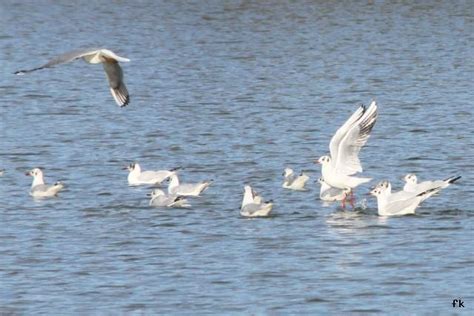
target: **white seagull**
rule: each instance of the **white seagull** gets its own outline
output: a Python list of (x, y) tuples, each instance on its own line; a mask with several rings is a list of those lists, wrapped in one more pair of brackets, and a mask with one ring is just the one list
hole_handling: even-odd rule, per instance
[(364, 183), (369, 182), (372, 178), (363, 178), (352, 176), (356, 173), (363, 171), (358, 155), (362, 147), (365, 145), (376, 122), (377, 116), (377, 106), (376, 101), (372, 101), (370, 105), (367, 109), (362, 105), (353, 114), (337, 131), (330, 141), (330, 156), (322, 156), (316, 162), (322, 165), (322, 177), (329, 186), (340, 189), (350, 189), (351, 195), (354, 188)]
[(306, 182), (309, 180), (309, 176), (306, 173), (302, 172), (299, 176), (295, 175), (293, 170), (290, 168), (285, 168), (283, 173), (284, 179), (282, 186), (284, 188), (298, 191), (302, 191), (306, 190), (305, 187)]
[(264, 217), (269, 215), (272, 210), (273, 205), (272, 201), (263, 202), (261, 196), (258, 196), (254, 190), (247, 184), (244, 188), (244, 194), (242, 202), (240, 211), (240, 215), (244, 217)]
[(162, 190), (158, 189), (154, 189), (150, 194), (147, 195), (151, 197), (151, 199), (149, 203), (150, 206), (158, 207), (181, 208), (186, 208), (191, 207), (191, 206), (185, 198), (181, 196), (173, 195), (166, 195)]
[(63, 182), (57, 182), (53, 185), (46, 185), (44, 181), (43, 174), (42, 170), (38, 168), (35, 168), (25, 173), (24, 175), (33, 176), (33, 180), (30, 192), (30, 195), (34, 197), (52, 197), (57, 195), (59, 191), (61, 191), (64, 187)]
[(174, 170), (167, 180), (169, 181), (168, 190), (168, 194), (174, 195), (185, 196), (199, 196), (203, 191), (209, 187), (213, 180), (198, 182), (200, 183), (190, 183), (180, 184), (178, 176)]
[(334, 188), (330, 186), (325, 182), (323, 178), (319, 178), (318, 181), (319, 182), (321, 186), (320, 191), (320, 199), (327, 202), (341, 201), (342, 205), (342, 207), (345, 207), (345, 201), (347, 197), (347, 196), (350, 192), (350, 189), (342, 189)]
[(172, 175), (174, 171), (178, 170), (179, 167), (169, 170), (147, 171), (141, 171), (141, 166), (137, 163), (133, 163), (122, 169), (130, 171), (127, 179), (130, 186), (145, 185), (154, 185), (159, 184)]
[(425, 181), (418, 183), (417, 175), (410, 173), (412, 174), (408, 174), (404, 177), (405, 183), (403, 190), (407, 192), (412, 192), (419, 193), (435, 188), (439, 188), (438, 190), (434, 191), (429, 195), (424, 195), (424, 199), (436, 194), (442, 189), (446, 188), (448, 186), (461, 178), (461, 176), (456, 176), (450, 177), (444, 180)]
[(119, 56), (110, 50), (103, 48), (93, 48), (89, 49), (79, 49), (65, 53), (54, 58), (47, 63), (39, 67), (27, 70), (19, 70), (14, 73), (19, 75), (46, 68), (49, 68), (57, 65), (71, 62), (82, 57), (87, 63), (94, 64), (102, 63), (109, 82), (110, 90), (118, 106), (122, 107), (126, 106), (130, 100), (129, 94), (123, 80), (123, 72), (118, 62), (129, 62), (129, 59)]
[(376, 197), (378, 206), (378, 214), (381, 216), (395, 216), (411, 214), (415, 214), (415, 209), (419, 206), (421, 202), (425, 200), (427, 196), (431, 196), (433, 192), (438, 191), (440, 187), (435, 187), (419, 193), (413, 192), (400, 191), (393, 193), (391, 191), (391, 184), (387, 181), (381, 181), (376, 187), (370, 191), (370, 194)]

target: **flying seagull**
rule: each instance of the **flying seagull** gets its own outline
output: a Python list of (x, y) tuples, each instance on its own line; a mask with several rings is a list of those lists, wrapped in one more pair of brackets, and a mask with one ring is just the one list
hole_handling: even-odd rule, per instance
[(370, 135), (370, 133), (376, 122), (377, 114), (377, 105), (375, 101), (372, 101), (369, 107), (360, 106), (354, 113), (337, 131), (330, 141), (330, 156), (322, 156), (316, 162), (322, 165), (322, 176), (325, 182), (330, 186), (342, 190), (349, 189), (352, 198), (352, 190), (359, 185), (370, 181), (372, 178), (364, 178), (353, 176), (355, 173), (362, 172), (362, 167), (358, 156), (361, 149), (366, 143)]
[(54, 58), (47, 63), (39, 67), (27, 70), (20, 70), (15, 72), (14, 74), (20, 75), (42, 69), (46, 68), (50, 68), (54, 66), (71, 62), (80, 58), (83, 58), (87, 63), (94, 64), (102, 63), (108, 79), (111, 93), (117, 104), (121, 107), (126, 106), (130, 100), (129, 94), (123, 80), (123, 72), (118, 62), (129, 62), (130, 60), (126, 58), (118, 56), (113, 52), (107, 49), (101, 48), (94, 48), (92, 49), (79, 49), (65, 53)]

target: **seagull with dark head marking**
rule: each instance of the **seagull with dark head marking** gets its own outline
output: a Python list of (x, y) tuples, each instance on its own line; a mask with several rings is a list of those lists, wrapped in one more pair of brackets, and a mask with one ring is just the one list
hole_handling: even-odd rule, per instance
[(348, 194), (350, 194), (350, 189), (340, 189), (332, 187), (326, 183), (322, 177), (317, 180), (320, 184), (321, 185), (320, 190), (320, 195), (319, 195), (321, 200), (327, 202), (341, 201), (343, 208), (345, 208), (345, 200)]
[(420, 192), (412, 192), (400, 191), (392, 193), (390, 181), (382, 181), (375, 186), (369, 193), (377, 198), (378, 211), (378, 215), (383, 216), (396, 216), (414, 214), (416, 209), (427, 197), (432, 196), (434, 192), (438, 192), (442, 187), (433, 187)]
[(59, 181), (53, 185), (49, 185), (45, 184), (42, 170), (39, 168), (35, 168), (26, 172), (25, 175), (33, 177), (33, 180), (30, 192), (30, 195), (34, 197), (38, 197), (42, 198), (47, 197), (52, 197), (57, 195), (59, 191), (60, 191), (64, 188), (64, 184)]
[(309, 180), (309, 176), (305, 173), (304, 174), (303, 170), (299, 176), (294, 173), (293, 169), (289, 168), (285, 168), (283, 173), (284, 181), (282, 185), (283, 188), (299, 191), (305, 191), (305, 185), (308, 180)]
[(130, 100), (129, 94), (123, 80), (123, 72), (118, 62), (129, 62), (129, 59), (119, 56), (110, 50), (103, 48), (93, 48), (91, 49), (79, 49), (65, 53), (54, 58), (47, 63), (39, 67), (26, 70), (20, 70), (15, 72), (15, 74), (20, 75), (47, 68), (50, 68), (54, 66), (71, 62), (80, 58), (91, 64), (95, 64), (102, 63), (105, 72), (107, 76), (111, 93), (118, 106), (122, 107), (126, 106)]
[(330, 156), (322, 156), (316, 162), (321, 164), (322, 177), (327, 184), (332, 187), (343, 190), (349, 189), (351, 197), (351, 204), (353, 204), (353, 197), (352, 192), (354, 188), (364, 183), (369, 182), (372, 178), (363, 178), (354, 176), (357, 172), (362, 172), (362, 167), (358, 156), (361, 149), (366, 143), (370, 135), (370, 133), (376, 122), (377, 116), (377, 105), (375, 99), (367, 109), (365, 106), (360, 106), (343, 125), (339, 128), (331, 139), (329, 147), (330, 149)]
[(240, 215), (244, 217), (265, 217), (269, 215), (272, 210), (273, 204), (272, 200), (263, 202), (262, 197), (255, 192), (249, 185), (244, 185), (244, 194), (242, 202), (240, 211)]
[(132, 163), (122, 169), (129, 171), (128, 180), (129, 186), (146, 185), (155, 185), (159, 184), (172, 175), (174, 171), (180, 169), (180, 167), (174, 168), (170, 170), (142, 171), (140, 165), (137, 163)]
[(411, 172), (404, 177), (405, 184), (403, 190), (409, 192), (421, 193), (428, 190), (437, 188), (437, 190), (432, 191), (431, 194), (424, 195), (424, 200), (433, 195), (437, 194), (443, 189), (447, 187), (461, 178), (461, 176), (453, 176), (443, 180), (439, 180), (418, 182), (418, 179), (416, 175)]
[(191, 206), (184, 197), (176, 195), (170, 194), (166, 195), (162, 190), (158, 189), (154, 189), (148, 196), (152, 197), (149, 203), (150, 206), (158, 207), (181, 208), (187, 208), (191, 207)]

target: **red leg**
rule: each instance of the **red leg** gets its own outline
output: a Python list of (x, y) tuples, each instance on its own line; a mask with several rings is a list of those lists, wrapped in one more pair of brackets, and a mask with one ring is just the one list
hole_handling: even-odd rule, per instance
[(355, 196), (354, 198), (353, 192), (351, 189), (350, 205), (351, 203), (352, 208), (354, 208)]
[(343, 196), (345, 197), (341, 200), (342, 208), (345, 209), (346, 195)]

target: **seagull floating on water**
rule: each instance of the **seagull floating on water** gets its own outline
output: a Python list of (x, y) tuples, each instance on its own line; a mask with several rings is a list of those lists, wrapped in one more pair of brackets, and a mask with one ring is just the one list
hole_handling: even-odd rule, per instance
[(444, 180), (426, 181), (418, 183), (417, 176), (414, 173), (408, 174), (404, 177), (405, 183), (403, 190), (409, 192), (420, 193), (431, 189), (438, 188), (435, 192), (434, 190), (430, 195), (425, 195), (423, 200), (424, 200), (431, 196), (436, 194), (440, 191), (461, 178), (461, 176), (456, 176), (450, 177)]
[(168, 189), (168, 193), (172, 195), (187, 196), (198, 196), (205, 190), (206, 190), (213, 181), (213, 180), (198, 182), (200, 183), (189, 183), (181, 184), (177, 174), (174, 170), (167, 180), (169, 182)]
[(244, 188), (244, 194), (242, 202), (240, 211), (240, 215), (246, 217), (264, 217), (269, 215), (272, 210), (273, 205), (272, 201), (263, 202), (261, 196), (257, 195), (257, 193), (247, 184)]
[(378, 210), (378, 214), (381, 216), (395, 216), (411, 214), (415, 214), (415, 210), (420, 204), (424, 200), (435, 192), (439, 191), (441, 187), (435, 187), (419, 193), (417, 192), (412, 192), (400, 191), (393, 193), (391, 191), (391, 184), (387, 181), (382, 181), (369, 193), (377, 198)]
[(88, 63), (93, 64), (102, 63), (109, 82), (110, 90), (113, 97), (117, 104), (121, 107), (126, 106), (130, 100), (129, 94), (123, 80), (123, 72), (118, 62), (129, 62), (129, 59), (119, 56), (110, 50), (103, 48), (91, 48), (89, 49), (79, 49), (65, 53), (54, 58), (47, 63), (39, 67), (27, 70), (20, 70), (15, 72), (15, 74), (20, 75), (46, 68), (49, 68), (58, 65), (71, 62), (82, 57)]
[(159, 184), (172, 175), (174, 171), (178, 170), (179, 167), (169, 170), (147, 171), (141, 171), (141, 166), (137, 163), (132, 163), (123, 169), (129, 170), (128, 181), (129, 185), (133, 186), (142, 185), (155, 185)]
[(329, 186), (324, 180), (323, 178), (319, 178), (318, 181), (319, 182), (321, 186), (320, 191), (320, 199), (327, 202), (341, 201), (343, 208), (345, 207), (345, 201), (347, 196), (350, 192), (350, 189), (340, 189)]
[(59, 181), (52, 185), (46, 185), (44, 181), (43, 174), (42, 170), (38, 168), (35, 168), (25, 173), (24, 175), (33, 176), (33, 180), (30, 192), (30, 195), (34, 197), (52, 197), (57, 195), (59, 191), (61, 191), (64, 187), (63, 183)]
[(282, 185), (283, 188), (299, 191), (303, 191), (306, 190), (305, 187), (306, 182), (309, 180), (309, 176), (303, 172), (298, 176), (294, 174), (294, 171), (290, 168), (285, 168), (285, 169), (282, 175), (284, 176), (284, 181)]
[(363, 171), (358, 155), (362, 147), (365, 145), (376, 122), (377, 116), (377, 106), (376, 101), (372, 101), (370, 105), (367, 109), (362, 104), (353, 114), (337, 131), (330, 141), (330, 156), (322, 156), (316, 162), (322, 165), (322, 177), (329, 186), (343, 190), (350, 189), (351, 199), (353, 196), (353, 189), (361, 184), (369, 182), (372, 178), (363, 178), (352, 176), (356, 173)]
[(179, 208), (187, 208), (191, 206), (185, 198), (181, 196), (173, 195), (166, 195), (162, 190), (158, 189), (154, 189), (148, 196), (152, 197), (149, 203), (150, 206), (158, 207)]

